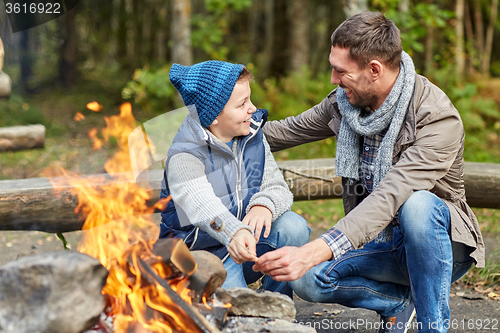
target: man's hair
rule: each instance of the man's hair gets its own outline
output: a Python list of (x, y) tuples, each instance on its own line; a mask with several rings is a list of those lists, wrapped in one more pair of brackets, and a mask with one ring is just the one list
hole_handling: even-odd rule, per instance
[(356, 62), (361, 69), (366, 68), (371, 60), (378, 60), (385, 64), (391, 69), (396, 70), (400, 65), (402, 49), (400, 33), (394, 22), (388, 19), (381, 13), (368, 11), (353, 16), (342, 23), (333, 33), (331, 37), (332, 47), (349, 48), (349, 53), (352, 60)]
[(241, 71), (237, 80), (238, 81), (245, 80), (249, 82), (249, 83), (253, 82), (254, 78), (252, 73), (245, 67), (243, 67), (242, 71)]

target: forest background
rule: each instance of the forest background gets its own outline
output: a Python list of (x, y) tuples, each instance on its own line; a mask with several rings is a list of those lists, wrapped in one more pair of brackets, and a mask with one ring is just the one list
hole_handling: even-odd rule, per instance
[[(31, 29), (12, 34), (3, 1), (0, 5), (0, 35), (5, 47), (4, 71), (12, 80), (12, 94), (9, 100), (0, 101), (0, 126), (43, 124), (46, 128), (45, 149), (0, 153), (0, 179), (20, 179), (46, 176), (47, 168), (60, 167), (82, 174), (104, 173), (103, 165), (116, 149), (116, 141), (111, 139), (99, 150), (93, 149), (89, 133), (90, 129), (106, 127), (104, 116), (118, 114), (120, 105), (127, 101), (132, 103), (134, 117), (141, 123), (182, 106), (182, 102), (168, 78), (168, 71), (172, 63), (190, 64), (211, 59), (216, 59), (245, 64), (257, 78), (252, 85), (252, 101), (257, 107), (269, 109), (271, 120), (298, 114), (318, 103), (335, 87), (330, 84), (330, 67), (328, 60), (331, 33), (347, 17), (367, 9), (379, 11), (396, 22), (401, 31), (404, 50), (412, 56), (418, 73), (426, 76), (447, 93), (461, 114), (466, 132), (465, 161), (500, 163), (500, 57), (500, 21), (498, 17), (498, 0), (185, 0), (81, 0), (76, 7), (60, 18)], [(340, 200), (296, 202), (292, 208), (320, 229), (327, 229), (344, 215)], [(335, 157), (335, 140), (328, 139), (275, 153), (276, 160), (326, 158)], [(475, 209), (484, 234), (500, 234), (500, 210)], [(500, 263), (492, 262), (485, 271), (472, 273), (493, 282), (499, 278)], [(90, 111), (85, 105), (95, 100), (104, 107), (100, 113)]]

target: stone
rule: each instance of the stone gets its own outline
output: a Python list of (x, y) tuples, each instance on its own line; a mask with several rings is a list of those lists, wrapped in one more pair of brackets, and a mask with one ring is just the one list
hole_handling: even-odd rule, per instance
[(101, 291), (107, 279), (108, 271), (101, 265), (99, 261), (85, 254), (73, 251), (50, 252), (24, 257), (16, 261), (0, 266), (0, 332), (9, 333), (79, 333), (94, 326), (98, 321), (105, 304)]
[(215, 294), (217, 299), (223, 303), (231, 303), (231, 307), (228, 312), (228, 315), (237, 316), (246, 316), (253, 317), (274, 318), (288, 320), (293, 320), (296, 314), (296, 310), (293, 302), (288, 296), (275, 292), (265, 291), (261, 292), (257, 292), (248, 288), (231, 288), (227, 289), (218, 288)]
[(283, 319), (267, 318), (237, 317), (230, 317), (222, 329), (222, 333), (237, 333), (241, 332), (250, 333), (316, 333), (317, 331), (312, 327), (291, 322)]

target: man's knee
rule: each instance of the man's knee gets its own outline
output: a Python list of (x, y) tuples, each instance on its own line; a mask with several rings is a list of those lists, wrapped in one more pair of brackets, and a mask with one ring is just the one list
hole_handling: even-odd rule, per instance
[(290, 282), (290, 285), (295, 293), (302, 299), (311, 302), (318, 302), (320, 297), (316, 294), (319, 290), (319, 286), (317, 284), (317, 280), (313, 269), (311, 269), (303, 276), (299, 279)]
[(428, 191), (423, 190), (414, 192), (400, 208), (398, 217), (401, 228), (405, 235), (411, 234), (415, 234), (416, 237), (424, 236), (425, 232), (435, 232), (436, 227), (444, 226), (445, 228), (449, 228), (450, 220), (449, 210), (446, 204), (439, 197)]
[(287, 241), (287, 245), (296, 246), (301, 246), (305, 244), (309, 241), (309, 237), (311, 229), (309, 228), (305, 219), (301, 216), (296, 213), (291, 211), (288, 211), (283, 214), (273, 223), (272, 228), (281, 235), (279, 237), (286, 237)]

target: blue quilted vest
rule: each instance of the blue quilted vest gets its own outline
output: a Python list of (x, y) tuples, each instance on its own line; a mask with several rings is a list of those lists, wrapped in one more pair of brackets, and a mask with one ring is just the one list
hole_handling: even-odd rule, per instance
[[(186, 117), (179, 129), (168, 152), (161, 189), (161, 198), (169, 197), (169, 189), (166, 175), (169, 161), (172, 156), (179, 153), (189, 153), (198, 158), (205, 165), (205, 173), (217, 196), (233, 215), (241, 221), (246, 214), (246, 209), (251, 197), (260, 190), (265, 161), (265, 148), (263, 142), (262, 127), (267, 120), (268, 110), (258, 109), (252, 116), (249, 135), (237, 138), (238, 156), (235, 156), (227, 145), (222, 146), (214, 142), (203, 127), (195, 120), (191, 114)], [(208, 250), (222, 259), (227, 256), (227, 248), (204, 231), (190, 224), (184, 212), (171, 200), (161, 214), (162, 218), (160, 238), (169, 237), (183, 238), (187, 246), (192, 250)]]

